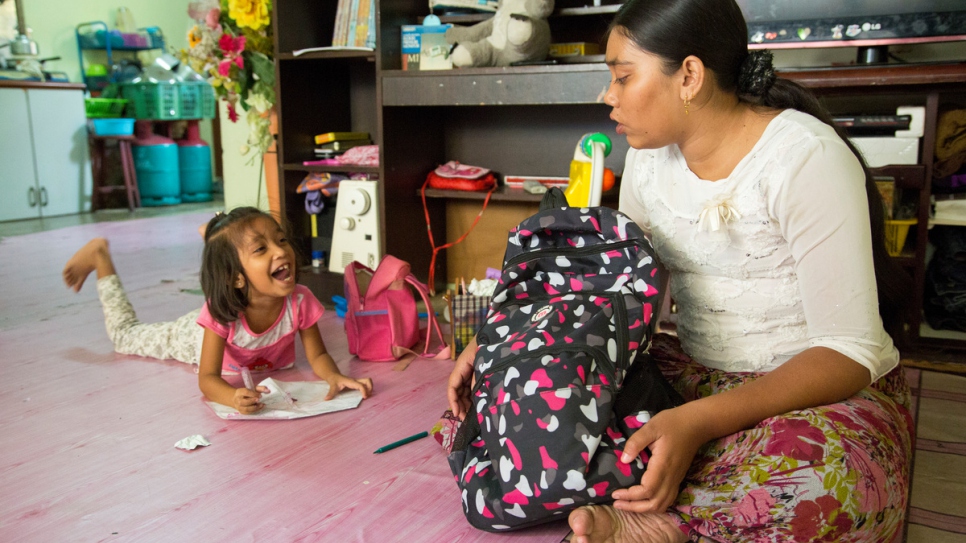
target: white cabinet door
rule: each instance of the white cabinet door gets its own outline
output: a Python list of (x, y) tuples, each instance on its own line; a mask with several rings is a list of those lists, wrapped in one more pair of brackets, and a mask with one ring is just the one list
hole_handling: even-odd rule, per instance
[(33, 145), (36, 158), (37, 179), (42, 201), (41, 212), (43, 216), (74, 214), (90, 210), (92, 179), (83, 90), (70, 89), (29, 89), (28, 98), (33, 137)]
[(0, 88), (0, 220), (13, 220), (39, 217), (39, 192), (37, 187), (26, 91), (19, 88)]

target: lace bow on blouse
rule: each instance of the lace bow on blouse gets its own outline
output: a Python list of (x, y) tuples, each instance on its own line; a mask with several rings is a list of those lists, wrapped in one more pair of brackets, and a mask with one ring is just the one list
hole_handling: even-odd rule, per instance
[(727, 231), (727, 225), (740, 219), (741, 215), (735, 208), (731, 201), (731, 194), (717, 196), (705, 203), (705, 205), (699, 216), (698, 229), (701, 232), (716, 232), (720, 230)]

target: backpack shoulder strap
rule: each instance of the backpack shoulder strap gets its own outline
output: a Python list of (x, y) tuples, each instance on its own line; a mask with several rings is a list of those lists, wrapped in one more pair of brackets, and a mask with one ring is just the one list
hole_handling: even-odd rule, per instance
[[(413, 274), (407, 274), (405, 281), (418, 291), (426, 307), (428, 318), (428, 324), (426, 333), (424, 350), (422, 356), (426, 357), (441, 358), (450, 358), (450, 346), (446, 343), (436, 318), (429, 294), (427, 286), (421, 282)], [(432, 340), (433, 331), (440, 342), (431, 349)]]

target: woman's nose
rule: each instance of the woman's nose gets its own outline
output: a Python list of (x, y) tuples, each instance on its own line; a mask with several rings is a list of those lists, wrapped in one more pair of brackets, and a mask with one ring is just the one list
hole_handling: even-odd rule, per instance
[(613, 84), (609, 84), (607, 89), (604, 95), (604, 103), (612, 107), (617, 107), (617, 99)]

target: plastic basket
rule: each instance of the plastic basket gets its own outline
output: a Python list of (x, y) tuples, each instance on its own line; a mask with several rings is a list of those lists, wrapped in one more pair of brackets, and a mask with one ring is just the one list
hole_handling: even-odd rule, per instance
[(484, 296), (468, 295), (456, 295), (448, 292), (451, 329), (451, 342), (453, 359), (457, 356), (475, 336), (477, 332), (484, 322), (489, 308), (489, 298)]
[(131, 105), (129, 110), (131, 115), (137, 119), (168, 120), (182, 119), (179, 95), (179, 85), (171, 83), (129, 83), (121, 85), (121, 93), (124, 98), (130, 101)]
[(179, 85), (179, 94), (180, 114), (182, 119), (190, 119), (213, 118), (215, 115), (215, 105), (214, 92), (210, 84), (206, 82), (186, 82)]
[(124, 107), (128, 102), (128, 100), (122, 99), (100, 98), (85, 98), (86, 117), (91, 118), (116, 118), (121, 116), (124, 111)]
[(133, 134), (135, 119), (131, 118), (95, 118), (91, 120), (93, 132), (96, 136), (128, 136)]
[(900, 255), (905, 244), (908, 234), (910, 226), (917, 224), (918, 220), (914, 218), (912, 219), (891, 219), (885, 221), (885, 239), (887, 251), (889, 255), (895, 257)]

